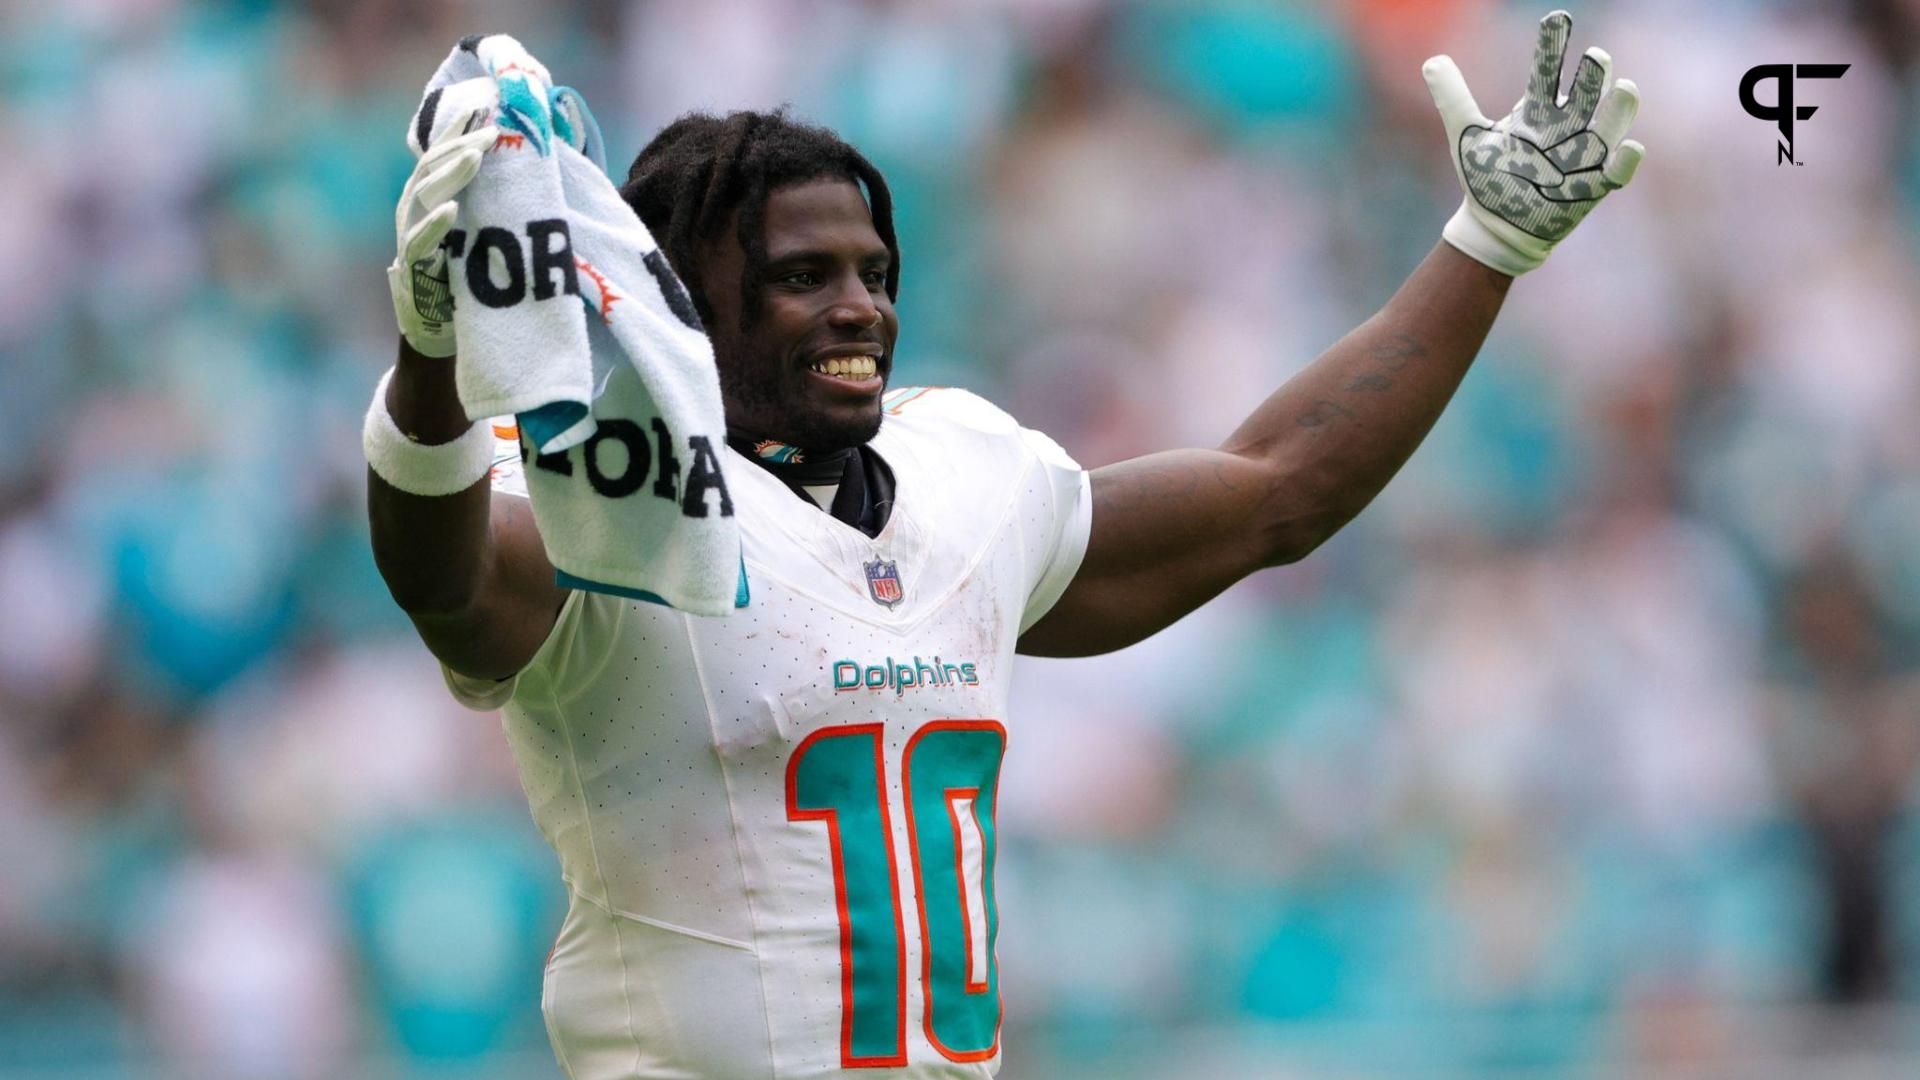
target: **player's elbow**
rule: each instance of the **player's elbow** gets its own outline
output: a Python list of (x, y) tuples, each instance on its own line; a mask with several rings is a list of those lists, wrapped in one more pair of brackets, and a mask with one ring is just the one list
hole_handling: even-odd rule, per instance
[(1353, 511), (1341, 503), (1330, 486), (1314, 483), (1311, 477), (1293, 474), (1276, 482), (1264, 506), (1264, 519), (1260, 527), (1262, 563), (1268, 567), (1292, 564), (1303, 560), (1333, 535), (1352, 517)]
[(478, 553), (449, 553), (442, 548), (413, 541), (397, 543), (391, 535), (383, 535), (376, 524), (373, 547), (375, 564), (394, 602), (410, 616), (444, 617), (472, 609), (481, 590), (482, 580), (479, 570), (483, 556)]
[(478, 588), (471, 579), (420, 573), (403, 564), (381, 563), (376, 559), (391, 598), (402, 611), (413, 617), (447, 617), (467, 611), (473, 608)]
[(1329, 538), (1334, 530), (1330, 528), (1309, 527), (1295, 523), (1292, 527), (1276, 530), (1266, 542), (1263, 564), (1268, 568), (1293, 564), (1303, 560)]

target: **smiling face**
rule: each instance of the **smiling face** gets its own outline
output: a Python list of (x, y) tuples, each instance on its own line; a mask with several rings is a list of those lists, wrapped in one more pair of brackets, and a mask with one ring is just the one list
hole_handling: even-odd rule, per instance
[(712, 316), (709, 329), (719, 370), (729, 433), (753, 439), (770, 439), (825, 452), (863, 444), (880, 429), (880, 401), (891, 367), (899, 324), (884, 285), (890, 258), (858, 185), (845, 179), (820, 179), (769, 191), (764, 217), (766, 268), (749, 292), (760, 304), (752, 319), (742, 319), (740, 280), (747, 259), (731, 225), (702, 250), (702, 275)]

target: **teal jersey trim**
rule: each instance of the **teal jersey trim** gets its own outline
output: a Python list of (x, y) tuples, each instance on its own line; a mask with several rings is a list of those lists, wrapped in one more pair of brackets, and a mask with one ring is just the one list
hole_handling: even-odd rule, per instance
[[(673, 608), (672, 604), (652, 592), (594, 581), (576, 576), (556, 568), (556, 583), (561, 587), (624, 597)], [(738, 609), (748, 606), (750, 599), (749, 581), (742, 557), (739, 568), (734, 607)]]
[(545, 454), (552, 441), (578, 424), (587, 415), (589, 408), (586, 404), (572, 401), (555, 401), (517, 414), (516, 419), (521, 429), (527, 436), (536, 454)]

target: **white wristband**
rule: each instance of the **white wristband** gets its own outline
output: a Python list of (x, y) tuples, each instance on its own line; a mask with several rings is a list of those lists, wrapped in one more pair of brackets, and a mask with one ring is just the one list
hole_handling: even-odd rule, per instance
[(386, 407), (387, 388), (393, 373), (391, 368), (380, 378), (363, 425), (363, 448), (369, 465), (382, 480), (402, 491), (421, 496), (440, 497), (465, 490), (486, 477), (493, 463), (495, 439), (488, 423), (475, 423), (464, 433), (449, 443), (428, 445), (413, 440), (400, 430)]

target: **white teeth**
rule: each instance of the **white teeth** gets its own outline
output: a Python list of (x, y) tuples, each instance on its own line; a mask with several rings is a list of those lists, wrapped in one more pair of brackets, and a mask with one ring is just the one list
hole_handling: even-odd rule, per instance
[(870, 356), (856, 356), (854, 357), (836, 357), (818, 362), (811, 368), (820, 373), (852, 380), (861, 380), (873, 377), (877, 372), (877, 358)]

